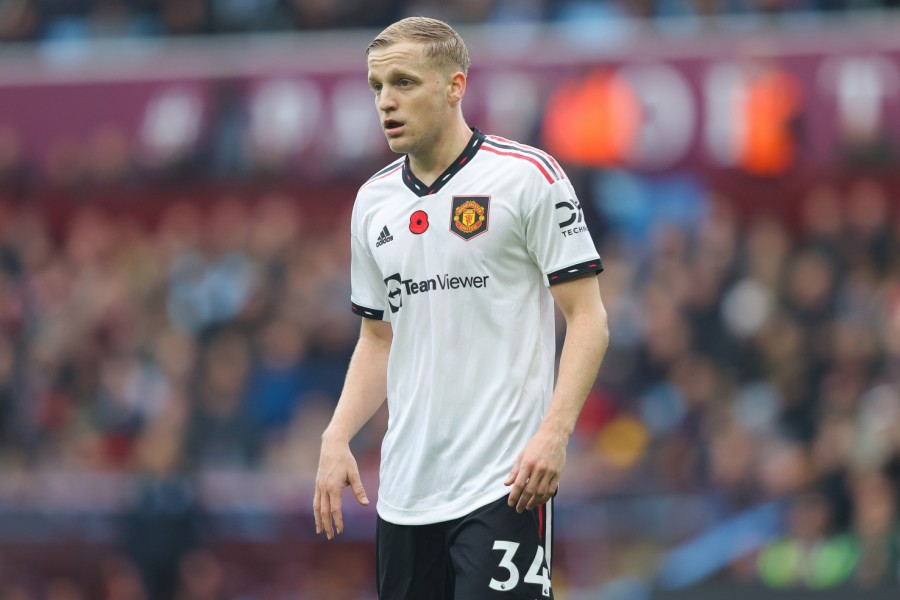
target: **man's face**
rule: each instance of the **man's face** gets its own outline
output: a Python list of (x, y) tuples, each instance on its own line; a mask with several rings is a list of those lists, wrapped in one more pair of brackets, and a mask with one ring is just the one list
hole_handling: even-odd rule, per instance
[(370, 51), (368, 59), (369, 84), (375, 95), (376, 108), (390, 148), (397, 153), (414, 154), (428, 151), (429, 147), (437, 141), (442, 127), (448, 121), (451, 111), (449, 77), (423, 62), (421, 43), (403, 42)]

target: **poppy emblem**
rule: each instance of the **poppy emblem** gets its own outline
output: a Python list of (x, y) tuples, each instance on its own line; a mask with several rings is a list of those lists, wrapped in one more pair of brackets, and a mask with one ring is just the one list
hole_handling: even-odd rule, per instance
[(429, 228), (428, 214), (421, 210), (416, 210), (410, 217), (409, 229), (413, 233), (418, 235), (423, 233)]

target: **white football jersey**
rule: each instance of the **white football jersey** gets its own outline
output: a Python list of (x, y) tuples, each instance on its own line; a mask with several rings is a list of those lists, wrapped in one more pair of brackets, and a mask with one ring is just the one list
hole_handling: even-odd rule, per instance
[(510, 492), (504, 483), (519, 453), (537, 430), (552, 396), (555, 356), (554, 305), (548, 286), (578, 275), (601, 272), (602, 266), (571, 184), (553, 157), (534, 148), (474, 130), (469, 146), (430, 187), (415, 178), (404, 156), (374, 175), (360, 189), (352, 212), (352, 309), (358, 316), (389, 321), (394, 329), (387, 374), (389, 422), (382, 448), (377, 512), (385, 521), (408, 525), (436, 523), (460, 517)]

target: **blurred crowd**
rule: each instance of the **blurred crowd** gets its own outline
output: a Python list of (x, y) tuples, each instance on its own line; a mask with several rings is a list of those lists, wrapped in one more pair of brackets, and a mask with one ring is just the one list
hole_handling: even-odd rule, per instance
[[(728, 576), (778, 587), (820, 589), (850, 584), (900, 586), (900, 539), (897, 529), (900, 485), (900, 220), (894, 195), (876, 181), (863, 176), (842, 186), (821, 182), (797, 200), (796, 221), (764, 210), (747, 219), (726, 197), (695, 208), (702, 215), (695, 224), (667, 225), (663, 216), (643, 237), (605, 247), (605, 261), (612, 267), (601, 277), (611, 311), (612, 345), (596, 396), (588, 403), (582, 441), (619, 461), (629, 485), (705, 494), (718, 518), (726, 519), (768, 502), (783, 501), (788, 508), (781, 538), (744, 555), (726, 569)], [(610, 493), (623, 489), (621, 476), (591, 479)], [(722, 555), (697, 556), (714, 564)]]
[[(726, 567), (727, 576), (779, 587), (829, 587), (851, 583), (878, 585), (900, 583), (900, 538), (897, 531), (900, 449), (900, 221), (888, 187), (864, 176), (848, 185), (817, 184), (801, 200), (796, 223), (775, 214), (744, 215), (730, 199), (698, 187), (690, 216), (681, 222), (655, 216), (640, 233), (626, 233), (603, 208), (602, 189), (586, 189), (587, 204), (596, 207), (594, 232), (607, 269), (600, 279), (611, 320), (612, 346), (572, 442), (566, 476), (566, 497), (603, 503), (608, 497), (685, 494), (702, 498), (718, 522), (773, 500), (789, 506), (782, 537)], [(168, 530), (157, 520), (141, 521), (159, 505), (189, 507), (190, 477), (207, 472), (271, 472), (301, 486), (314, 479), (318, 437), (336, 401), (359, 324), (349, 310), (347, 203), (330, 207), (327, 221), (318, 220), (307, 198), (285, 191), (251, 197), (221, 196), (210, 202), (170, 201), (151, 220), (85, 203), (60, 222), (34, 202), (0, 204), (0, 474), (53, 471), (127, 473), (147, 486), (122, 543), (132, 560), (116, 567), (173, 585), (182, 563), (155, 558), (149, 538), (213, 571), (217, 568), (213, 555), (189, 553), (199, 545), (186, 523), (194, 523), (187, 508)], [(383, 413), (354, 442), (362, 469), (376, 469)], [(597, 586), (629, 565), (593, 570)], [(660, 531), (659, 548), (675, 541)]]
[[(2, 258), (0, 326), (0, 398), (0, 462), (4, 468), (58, 466), (86, 470), (133, 468), (135, 464), (175, 459), (153, 455), (163, 448), (185, 458), (189, 468), (257, 469), (277, 463), (296, 414), (308, 405), (335, 402), (357, 326), (345, 313), (349, 292), (345, 265), (348, 256), (343, 230), (306, 230), (301, 206), (292, 198), (274, 193), (251, 205), (229, 197), (207, 206), (178, 201), (166, 207), (152, 231), (133, 214), (110, 214), (89, 205), (67, 219), (61, 231), (52, 231), (47, 216), (27, 205), (3, 211), (0, 254)], [(185, 451), (168, 448), (177, 439)], [(304, 453), (289, 452), (298, 460)]]
[[(303, 489), (314, 477), (320, 435), (336, 401), (359, 324), (348, 310), (349, 286), (346, 267), (349, 255), (342, 207), (332, 207), (331, 226), (323, 229), (307, 219), (297, 198), (276, 192), (249, 202), (226, 197), (204, 205), (194, 201), (172, 202), (149, 223), (128, 212), (109, 212), (87, 203), (55, 228), (52, 213), (28, 203), (3, 204), (0, 208), (0, 468), (8, 498), (18, 476), (52, 473), (129, 475), (129, 492), (113, 542), (123, 553), (87, 579), (102, 578), (111, 600), (174, 599), (176, 586), (191, 587), (193, 577), (215, 576), (222, 568), (213, 555), (194, 553), (209, 541), (198, 497), (197, 475), (215, 472), (269, 472), (294, 488)], [(38, 582), (24, 569), (1, 569), (0, 578), (12, 591), (0, 598), (32, 598)], [(358, 441), (363, 469), (378, 457), (364, 434)]]
[(470, 24), (544, 21), (563, 22), (591, 19), (605, 21), (626, 18), (680, 17), (705, 20), (734, 15), (767, 16), (803, 14), (810, 15), (852, 10), (897, 8), (898, 0), (367, 0), (0, 0), (0, 41), (45, 41), (144, 36), (199, 35), (256, 32), (274, 32), (356, 28), (381, 28), (406, 15), (423, 14), (446, 19), (458, 25)]

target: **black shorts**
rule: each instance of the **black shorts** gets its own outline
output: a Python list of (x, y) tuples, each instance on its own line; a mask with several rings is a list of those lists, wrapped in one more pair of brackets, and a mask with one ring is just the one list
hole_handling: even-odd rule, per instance
[(506, 496), (459, 519), (434, 524), (412, 526), (392, 524), (378, 517), (376, 533), (376, 552), (377, 590), (379, 600), (541, 600), (553, 598), (550, 581), (552, 502), (521, 514), (509, 507)]

